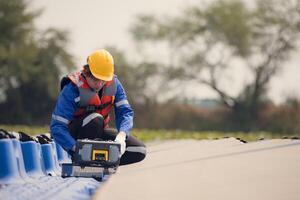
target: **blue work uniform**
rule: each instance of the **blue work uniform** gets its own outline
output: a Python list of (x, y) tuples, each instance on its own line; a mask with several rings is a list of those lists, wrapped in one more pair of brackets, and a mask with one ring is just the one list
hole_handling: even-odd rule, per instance
[[(78, 108), (79, 90), (77, 86), (71, 82), (65, 85), (58, 98), (56, 106), (52, 115), (52, 118), (50, 126), (50, 131), (55, 141), (62, 146), (65, 150), (70, 151), (76, 142), (69, 132), (68, 124), (74, 119), (74, 113)], [(128, 102), (126, 94), (122, 85), (115, 75), (117, 89), (116, 91), (114, 104), (116, 127), (119, 132), (125, 132), (128, 137), (133, 126), (133, 118), (134, 114), (133, 110)]]

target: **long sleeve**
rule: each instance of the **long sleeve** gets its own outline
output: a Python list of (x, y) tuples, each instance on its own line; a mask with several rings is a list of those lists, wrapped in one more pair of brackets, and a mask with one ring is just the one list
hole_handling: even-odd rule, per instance
[(79, 95), (78, 89), (71, 83), (70, 83), (64, 87), (59, 96), (56, 106), (52, 115), (52, 118), (50, 126), (50, 130), (53, 137), (55, 141), (68, 151), (72, 149), (76, 142), (72, 136), (70, 134), (68, 129), (68, 125), (73, 118), (73, 114), (76, 109), (76, 99)]
[(128, 137), (133, 126), (133, 122), (134, 112), (129, 103), (127, 99), (127, 97), (123, 87), (119, 80), (117, 78), (116, 82), (117, 86), (117, 91), (115, 97), (115, 106), (114, 104), (115, 110), (116, 122), (116, 126), (119, 132), (122, 131), (126, 133)]

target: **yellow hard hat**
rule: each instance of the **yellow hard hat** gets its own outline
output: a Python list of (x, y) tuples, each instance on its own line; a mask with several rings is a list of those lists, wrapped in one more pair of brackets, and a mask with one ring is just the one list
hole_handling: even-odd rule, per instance
[(103, 49), (93, 52), (91, 55), (90, 54), (87, 61), (92, 75), (98, 79), (106, 81), (111, 81), (113, 77), (114, 71), (114, 63), (112, 55), (107, 51)]

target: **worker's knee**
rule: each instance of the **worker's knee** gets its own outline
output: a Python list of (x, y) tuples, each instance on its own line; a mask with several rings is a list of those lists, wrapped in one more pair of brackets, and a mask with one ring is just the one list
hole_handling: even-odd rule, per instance
[(146, 155), (146, 153), (137, 153), (136, 156), (136, 161), (139, 162), (145, 159)]
[(91, 127), (95, 127), (103, 129), (104, 125), (104, 120), (102, 115), (98, 113), (92, 113), (88, 115), (84, 118), (83, 119), (82, 123), (82, 127), (87, 127), (85, 128)]
[(139, 162), (145, 159), (146, 155), (146, 147), (144, 146), (128, 146), (125, 152), (121, 158), (120, 166), (121, 165), (131, 164), (134, 163)]
[(76, 139), (85, 139), (83, 138), (92, 139), (101, 138), (102, 135), (104, 130), (104, 121), (103, 116), (97, 113), (92, 113), (88, 115), (80, 119), (79, 118), (80, 122), (75, 124), (79, 125), (76, 129), (77, 134), (76, 135)]

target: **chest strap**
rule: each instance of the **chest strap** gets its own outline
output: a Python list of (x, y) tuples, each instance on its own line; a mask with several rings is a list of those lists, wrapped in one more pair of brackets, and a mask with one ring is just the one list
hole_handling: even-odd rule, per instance
[(87, 112), (94, 112), (98, 110), (101, 110), (112, 104), (112, 102), (109, 102), (102, 104), (98, 106), (95, 105), (81, 106), (78, 108), (83, 109)]

